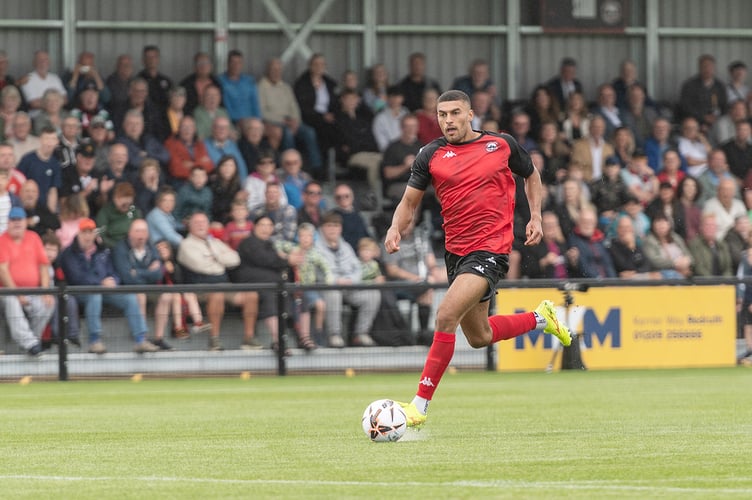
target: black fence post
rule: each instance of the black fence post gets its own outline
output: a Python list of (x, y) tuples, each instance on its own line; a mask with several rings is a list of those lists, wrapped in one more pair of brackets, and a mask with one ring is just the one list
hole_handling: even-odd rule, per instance
[(59, 381), (69, 381), (68, 375), (67, 344), (69, 319), (67, 313), (67, 304), (68, 294), (64, 286), (59, 286), (56, 295), (58, 311), (58, 336), (57, 340), (58, 346), (58, 360), (59, 370), (58, 377)]
[(284, 282), (280, 280), (277, 292), (278, 331), (277, 347), (278, 369), (278, 375), (283, 376), (287, 374), (285, 353), (287, 348), (286, 343), (286, 335), (288, 314), (287, 311), (287, 297), (288, 293)]

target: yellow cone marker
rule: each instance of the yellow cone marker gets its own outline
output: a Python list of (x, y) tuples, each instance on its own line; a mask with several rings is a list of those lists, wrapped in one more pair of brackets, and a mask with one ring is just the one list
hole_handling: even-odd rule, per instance
[(24, 376), (19, 380), (19, 384), (22, 385), (27, 385), (31, 383), (32, 379), (32, 377), (30, 376)]
[(249, 380), (251, 377), (251, 373), (248, 371), (244, 371), (240, 373), (240, 376), (241, 380)]
[(355, 376), (355, 370), (351, 368), (347, 368), (344, 373), (346, 377), (351, 378)]
[(139, 373), (135, 373), (131, 378), (131, 381), (135, 383), (141, 382), (143, 378), (143, 375)]

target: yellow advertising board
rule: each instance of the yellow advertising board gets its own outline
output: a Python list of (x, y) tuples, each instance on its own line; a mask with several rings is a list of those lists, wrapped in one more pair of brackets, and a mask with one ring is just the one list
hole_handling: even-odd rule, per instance
[[(583, 361), (588, 369), (660, 368), (731, 366), (735, 364), (736, 315), (735, 308), (735, 290), (733, 286), (688, 286), (593, 288), (586, 292), (572, 292), (574, 303), (569, 310), (569, 321), (565, 310), (563, 292), (553, 289), (503, 289), (497, 296), (497, 314), (509, 314), (533, 310), (542, 298), (550, 298), (556, 302), (558, 315), (579, 335)], [(518, 371), (543, 370), (551, 360), (556, 339), (537, 330), (513, 339), (498, 343), (498, 371)]]

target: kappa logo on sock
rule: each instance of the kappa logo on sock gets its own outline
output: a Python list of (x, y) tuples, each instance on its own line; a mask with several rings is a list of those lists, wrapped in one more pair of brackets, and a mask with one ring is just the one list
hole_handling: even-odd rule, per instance
[(425, 377), (418, 383), (421, 385), (423, 385), (427, 387), (435, 387), (435, 385), (431, 380), (429, 377)]

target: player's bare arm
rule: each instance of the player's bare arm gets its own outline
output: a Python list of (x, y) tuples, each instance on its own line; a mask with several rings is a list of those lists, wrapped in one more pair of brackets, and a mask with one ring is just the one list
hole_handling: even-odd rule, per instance
[(401, 235), (406, 229), (412, 221), (424, 195), (424, 191), (408, 186), (407, 186), (404, 194), (394, 213), (392, 223), (386, 234), (385, 243), (385, 249), (390, 254), (399, 251), (399, 244), (401, 240)]
[(526, 227), (526, 240), (524, 244), (528, 246), (536, 245), (541, 241), (543, 233), (541, 219), (542, 221), (541, 210), (543, 191), (543, 187), (540, 175), (537, 168), (533, 168), (533, 172), (525, 181), (525, 190), (530, 209), (531, 217)]

